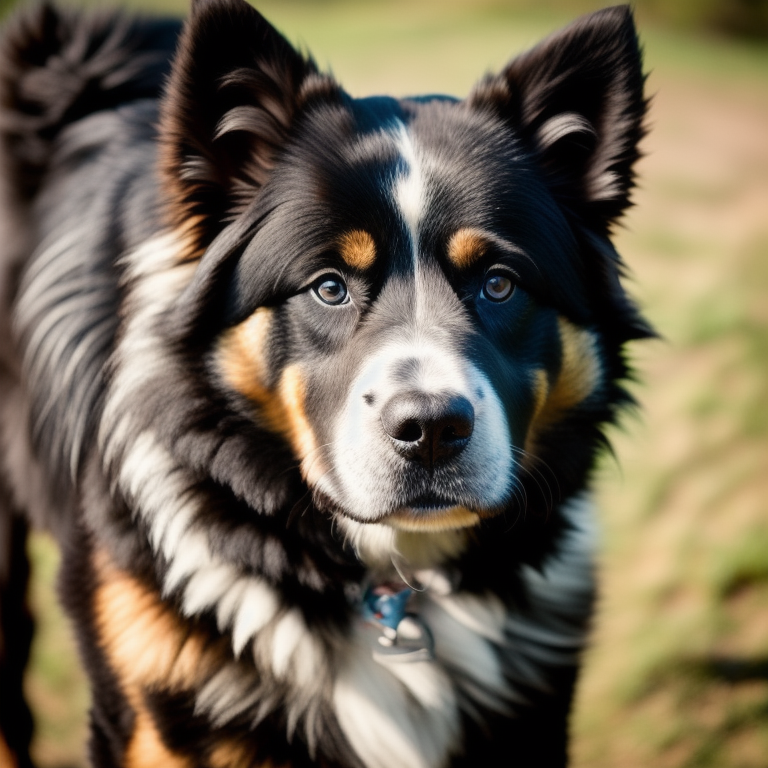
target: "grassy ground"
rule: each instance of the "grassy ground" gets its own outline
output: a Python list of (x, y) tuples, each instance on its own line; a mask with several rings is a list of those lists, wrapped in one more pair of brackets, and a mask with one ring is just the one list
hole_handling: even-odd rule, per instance
[(622, 470), (606, 461), (601, 496), (606, 541), (602, 561), (604, 594), (577, 708), (576, 764), (589, 767), (662, 766), (758, 768), (768, 764), (768, 406), (767, 398), (768, 320), (768, 80), (744, 76), (734, 81), (665, 68), (664, 58), (654, 63), (650, 41), (651, 88), (656, 91), (646, 158), (641, 165), (643, 187), (618, 243), (635, 272), (638, 295), (666, 339), (637, 352), (646, 385), (637, 390), (644, 407), (643, 421), (614, 439)]
[[(649, 20), (643, 27), (653, 104), (636, 205), (616, 239), (633, 272), (632, 288), (665, 340), (643, 344), (634, 354), (644, 382), (635, 388), (644, 411), (613, 436), (619, 460), (606, 459), (600, 471), (599, 495), (604, 531), (601, 563), (603, 594), (576, 707), (574, 757), (579, 768), (702, 767), (765, 768), (768, 756), (768, 300), (768, 49), (657, 29)], [(445, 91), (462, 95), (479, 76), (565, 20), (565, 12), (515, 11), (497, 2), (424, 2), (306, 3), (271, 0), (259, 6), (294, 40), (307, 44), (321, 65), (329, 64), (352, 93)], [(32, 596), (42, 621), (29, 682), (30, 695), (41, 715), (35, 751), (43, 767), (81, 764), (86, 698), (63, 620), (52, 614), (51, 582), (56, 556), (49, 542), (38, 537), (31, 548), (39, 569)], [(585, 8), (590, 2), (568, 1), (567, 6)]]

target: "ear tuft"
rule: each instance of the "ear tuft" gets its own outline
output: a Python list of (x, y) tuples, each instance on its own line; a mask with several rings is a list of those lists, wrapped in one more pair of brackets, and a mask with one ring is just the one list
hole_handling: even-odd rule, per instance
[(305, 103), (306, 82), (329, 80), (319, 75), (313, 62), (299, 54), (256, 10), (243, 0), (196, 0), (184, 28), (162, 105), (160, 127), (160, 168), (172, 226), (196, 228), (198, 245), (205, 247), (221, 226), (251, 202), (265, 182), (279, 152), (285, 145)]
[(536, 157), (554, 193), (567, 208), (575, 211), (598, 231), (606, 230), (628, 205), (634, 176), (632, 168), (639, 156), (638, 143), (644, 134), (643, 123), (646, 107), (640, 50), (631, 11), (627, 5), (602, 10), (578, 20), (511, 62), (502, 73), (480, 82), (468, 99), (471, 106), (491, 110), (508, 122)]

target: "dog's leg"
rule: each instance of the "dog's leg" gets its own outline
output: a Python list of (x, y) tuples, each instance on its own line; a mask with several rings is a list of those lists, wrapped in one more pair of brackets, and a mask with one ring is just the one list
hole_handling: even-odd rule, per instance
[(32, 732), (32, 717), (23, 695), (23, 679), (33, 633), (33, 622), (27, 606), (26, 595), (29, 576), (29, 564), (26, 552), (28, 525), (13, 507), (8, 490), (0, 477), (0, 766), (12, 768), (31, 768), (32, 764), (29, 755), (29, 748)]

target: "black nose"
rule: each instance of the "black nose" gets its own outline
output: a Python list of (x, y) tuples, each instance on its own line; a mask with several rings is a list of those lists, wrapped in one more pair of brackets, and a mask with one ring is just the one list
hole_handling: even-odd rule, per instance
[(396, 394), (384, 405), (381, 415), (381, 422), (386, 433), (392, 440), (397, 451), (406, 458), (424, 463), (430, 469), (437, 463), (444, 462), (458, 455), (468, 443), (474, 427), (474, 410), (471, 403), (465, 397), (451, 393), (439, 394), (428, 394), (418, 391), (410, 391)]

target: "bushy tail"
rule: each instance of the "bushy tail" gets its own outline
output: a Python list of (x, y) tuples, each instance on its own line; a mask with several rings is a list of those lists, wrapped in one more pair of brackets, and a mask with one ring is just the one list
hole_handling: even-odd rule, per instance
[(52, 143), (65, 125), (91, 113), (110, 108), (138, 99), (157, 96), (162, 86), (180, 27), (179, 21), (138, 20), (111, 13), (86, 13), (55, 8), (46, 2), (31, 10), (26, 10), (9, 20), (0, 41), (0, 146), (3, 156), (3, 170), (10, 179), (17, 195), (28, 200), (34, 197), (47, 166)]

